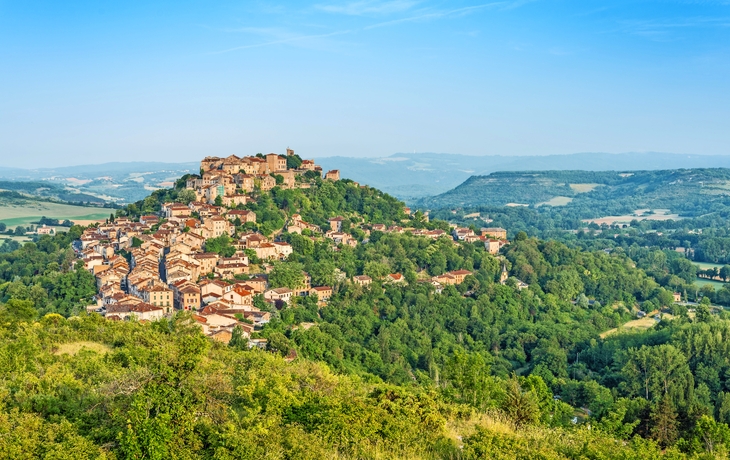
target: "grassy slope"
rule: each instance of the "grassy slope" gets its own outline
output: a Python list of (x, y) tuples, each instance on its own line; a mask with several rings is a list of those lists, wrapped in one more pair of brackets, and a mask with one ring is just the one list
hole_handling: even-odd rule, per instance
[(107, 209), (69, 205), (65, 204), (45, 202), (28, 199), (17, 200), (7, 199), (3, 199), (0, 203), (0, 221), (6, 224), (10, 229), (20, 225), (26, 226), (43, 216), (63, 220), (68, 219), (73, 221), (78, 220), (88, 221), (91, 220), (99, 220), (107, 218), (111, 211)]

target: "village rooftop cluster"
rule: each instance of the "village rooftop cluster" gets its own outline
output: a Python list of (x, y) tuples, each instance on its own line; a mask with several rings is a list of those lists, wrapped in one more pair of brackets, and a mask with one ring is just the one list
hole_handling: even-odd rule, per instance
[[(87, 269), (95, 275), (98, 289), (97, 304), (89, 308), (104, 314), (108, 320), (128, 320), (153, 321), (172, 314), (177, 310), (189, 310), (205, 334), (227, 343), (238, 326), (246, 337), (271, 320), (271, 312), (291, 304), (295, 296), (316, 296), (319, 306), (325, 306), (333, 294), (333, 286), (312, 286), (311, 277), (303, 272), (303, 284), (295, 289), (270, 287), (268, 274), (274, 261), (285, 261), (293, 252), (292, 245), (277, 238), (277, 231), (272, 238), (253, 231), (239, 232), (242, 224), (258, 221), (255, 212), (239, 208), (255, 199), (256, 193), (263, 193), (275, 187), (290, 188), (308, 188), (322, 176), (322, 169), (311, 160), (302, 160), (299, 168), (287, 168), (287, 157), (295, 154), (287, 148), (287, 156), (272, 154), (239, 158), (235, 154), (225, 158), (207, 157), (201, 161), (201, 174), (186, 180), (186, 188), (195, 194), (195, 199), (187, 204), (175, 202), (163, 204), (158, 215), (144, 215), (135, 220), (124, 217), (86, 229), (75, 246)], [(428, 230), (371, 224), (362, 229), (368, 236), (371, 231), (406, 233), (434, 239), (443, 238), (469, 242), (482, 241), (489, 252), (495, 255), (506, 242), (506, 230), (498, 228), (482, 229), (481, 236), (468, 229), (454, 228), (452, 236), (441, 230)], [(328, 239), (335, 249), (340, 245), (356, 246), (359, 242), (342, 228), (343, 216), (328, 218), (329, 228), (325, 231), (294, 213), (287, 217), (284, 231)], [(230, 258), (206, 250), (206, 241), (224, 235), (230, 236), (236, 251)], [(461, 284), (471, 271), (458, 270), (429, 278), (438, 293), (446, 285)], [(380, 281), (384, 283), (406, 284), (405, 276), (393, 272)], [(374, 281), (366, 275), (357, 275), (348, 281), (365, 287)], [(256, 295), (273, 308), (266, 311), (253, 305)], [(339, 170), (324, 173), (324, 180), (340, 181)], [(265, 346), (265, 339), (250, 339), (250, 346)], [(338, 282), (347, 282), (345, 275), (339, 271)], [(249, 256), (254, 254), (259, 263), (251, 265)]]

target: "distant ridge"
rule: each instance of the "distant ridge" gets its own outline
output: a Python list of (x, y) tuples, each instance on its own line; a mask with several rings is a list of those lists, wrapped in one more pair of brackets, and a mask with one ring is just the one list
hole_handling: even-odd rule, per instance
[(94, 197), (98, 200), (120, 204), (132, 202), (146, 197), (153, 189), (170, 187), (173, 181), (187, 173), (197, 173), (199, 169), (199, 162), (174, 163), (152, 162), (111, 162), (102, 164), (67, 166), (63, 167), (27, 169), (0, 167), (0, 180), (16, 182), (26, 182), (35, 187), (41, 182), (62, 191), (55, 196), (71, 196)]
[(111, 173), (116, 174), (123, 174), (133, 172), (145, 172), (174, 171), (186, 170), (197, 171), (200, 162), (167, 163), (163, 162), (108, 162), (108, 163), (84, 165), (67, 166), (51, 168), (16, 168), (0, 167), (0, 178), (17, 180), (40, 179), (46, 179), (53, 176), (60, 175), (66, 176), (69, 175), (95, 175)]
[(477, 156), (436, 153), (398, 153), (388, 157), (369, 158), (330, 157), (319, 160), (325, 169), (344, 169), (348, 178), (379, 188), (402, 199), (410, 201), (416, 198), (441, 194), (457, 186), (473, 175), (485, 175), (498, 171), (554, 170), (584, 170), (589, 171), (677, 169), (730, 167), (730, 156), (720, 156), (650, 152), (640, 153), (631, 152), (618, 154), (602, 153), (582, 153), (540, 156)]
[[(631, 152), (618, 154), (602, 153), (580, 153), (556, 155), (507, 156), (497, 155), (481, 156), (441, 153), (398, 153), (384, 157), (357, 158), (338, 156), (321, 158), (312, 154), (325, 170), (338, 169), (346, 172), (345, 176), (363, 184), (370, 185), (411, 203), (419, 198), (438, 195), (454, 188), (472, 176), (485, 175), (498, 171), (559, 170), (610, 171), (676, 169), (730, 167), (730, 156), (650, 152), (640, 153)], [(44, 180), (55, 178), (97, 179), (102, 176), (112, 177), (117, 188), (106, 187), (96, 181), (78, 189), (83, 192), (123, 197), (126, 203), (145, 196), (150, 191), (143, 186), (158, 187), (160, 183), (187, 173), (196, 173), (200, 167), (197, 162), (166, 163), (162, 162), (110, 162), (102, 164), (30, 169), (0, 167), (0, 179), (29, 181)], [(143, 183), (132, 182), (130, 176), (145, 174)]]
[(419, 200), (418, 207), (431, 209), (476, 208), (526, 206), (537, 208), (545, 207), (546, 212), (559, 211), (568, 219), (585, 219), (609, 216), (631, 216), (641, 209), (663, 211), (683, 217), (697, 217), (728, 209), (730, 202), (730, 168), (679, 168), (665, 170), (595, 171), (578, 170), (518, 171), (500, 171), (485, 175), (472, 176), (454, 189), (439, 195)]

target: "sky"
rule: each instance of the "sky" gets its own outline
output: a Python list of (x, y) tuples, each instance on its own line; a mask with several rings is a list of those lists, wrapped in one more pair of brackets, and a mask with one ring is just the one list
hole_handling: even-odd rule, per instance
[(206, 155), (226, 156), (285, 151), (288, 146), (307, 159), (328, 156), (387, 156), (397, 152), (437, 152), (476, 155), (540, 155), (585, 152), (631, 152), (650, 151), (702, 154), (730, 154), (730, 0), (579, 0), (432, 1), (404, 0), (314, 0), (309, 2), (205, 1), (86, 1), (0, 0), (0, 166), (35, 167), (126, 161), (195, 161)]

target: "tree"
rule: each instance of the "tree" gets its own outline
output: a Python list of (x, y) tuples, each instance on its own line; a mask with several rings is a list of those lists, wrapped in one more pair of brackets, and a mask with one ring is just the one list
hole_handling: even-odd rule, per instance
[(723, 445), (727, 447), (730, 445), (730, 427), (724, 423), (719, 423), (707, 415), (702, 415), (696, 424), (693, 433), (694, 439), (698, 441), (703, 446), (704, 450), (712, 454), (717, 450), (718, 446)]
[(659, 301), (661, 307), (669, 307), (674, 304), (674, 300), (673, 293), (668, 290), (664, 289), (660, 289), (660, 291), (657, 296), (657, 300)]
[(263, 311), (267, 311), (271, 310), (269, 305), (266, 301), (263, 295), (264, 294), (256, 294), (253, 298), (253, 306)]
[(190, 189), (183, 189), (178, 192), (177, 198), (177, 202), (178, 201), (187, 205), (191, 202), (196, 200), (196, 196), (195, 191), (194, 191)]
[(671, 393), (681, 393), (687, 384), (691, 384), (691, 373), (684, 355), (672, 345), (665, 344), (651, 347), (645, 345), (638, 349), (630, 348), (626, 354), (628, 358), (622, 370), (625, 380), (625, 388), (632, 394), (641, 395), (648, 400), (655, 399)]
[(0, 222), (0, 232), (5, 232), (7, 228), (6, 224), (2, 222)]
[(215, 199), (214, 202), (216, 206), (223, 206), (223, 200), (222, 196), (218, 195)]
[(532, 391), (525, 391), (522, 387), (517, 377), (515, 375), (507, 381), (506, 386), (505, 396), (503, 401), (502, 408), (517, 425), (534, 424), (539, 420), (540, 412), (537, 399)]
[(272, 270), (269, 276), (269, 282), (272, 288), (285, 287), (292, 289), (302, 288), (304, 281), (303, 265), (295, 262), (275, 262)]
[(30, 322), (36, 317), (37, 313), (33, 305), (33, 302), (29, 300), (10, 299), (6, 304), (0, 307), (0, 322)]
[(299, 169), (302, 163), (302, 159), (298, 155), (294, 154), (295, 155), (287, 155), (286, 160), (287, 158), (287, 169)]
[(270, 175), (275, 179), (276, 185), (282, 185), (284, 182), (284, 178), (283, 176), (279, 174), (271, 173)]
[(231, 238), (226, 233), (218, 237), (206, 240), (205, 245), (205, 250), (208, 252), (216, 253), (222, 257), (229, 257), (233, 256), (236, 252), (236, 248), (232, 244)]
[(143, 241), (135, 236), (133, 236), (132, 239), (132, 245), (130, 245), (134, 248), (137, 248), (141, 246), (143, 243)]
[(468, 353), (457, 349), (444, 367), (443, 378), (444, 391), (452, 400), (468, 404), (480, 410), (484, 410), (493, 403), (496, 396), (496, 385), (494, 380), (490, 375), (489, 365), (482, 355), (478, 353)]
[(312, 283), (315, 285), (326, 285), (331, 286), (335, 284), (335, 273), (336, 265), (331, 261), (325, 260), (321, 260), (308, 265), (307, 270), (312, 279)]
[(268, 338), (267, 348), (271, 351), (279, 353), (282, 356), (287, 356), (289, 352), (292, 348), (292, 344), (290, 340), (283, 334), (279, 332), (273, 332), (268, 335), (267, 340)]
[(620, 398), (613, 406), (605, 416), (600, 421), (597, 426), (599, 430), (621, 439), (630, 439), (636, 427), (640, 422), (640, 420), (635, 420), (632, 422), (626, 422), (629, 407), (632, 401), (626, 398)]
[(651, 427), (650, 431), (651, 437), (661, 445), (666, 447), (672, 444), (677, 438), (679, 433), (678, 428), (677, 415), (670, 399), (669, 395), (664, 395), (655, 406), (651, 413)]
[(563, 349), (556, 344), (546, 340), (541, 340), (537, 347), (532, 351), (532, 362), (534, 366), (542, 364), (545, 368), (551, 372), (554, 377), (559, 378), (564, 378), (568, 377), (567, 366), (567, 357), (564, 349)]
[(244, 350), (248, 349), (248, 341), (245, 336), (243, 329), (239, 326), (235, 326), (233, 330), (231, 335), (231, 339), (228, 345), (233, 348)]
[(373, 262), (366, 262), (363, 271), (364, 274), (371, 277), (374, 281), (375, 280), (381, 279), (390, 273), (390, 267), (384, 263), (372, 261)]
[(710, 309), (711, 303), (709, 297), (703, 297), (699, 305), (697, 305), (695, 315), (695, 321), (703, 323), (712, 322), (712, 317)]

